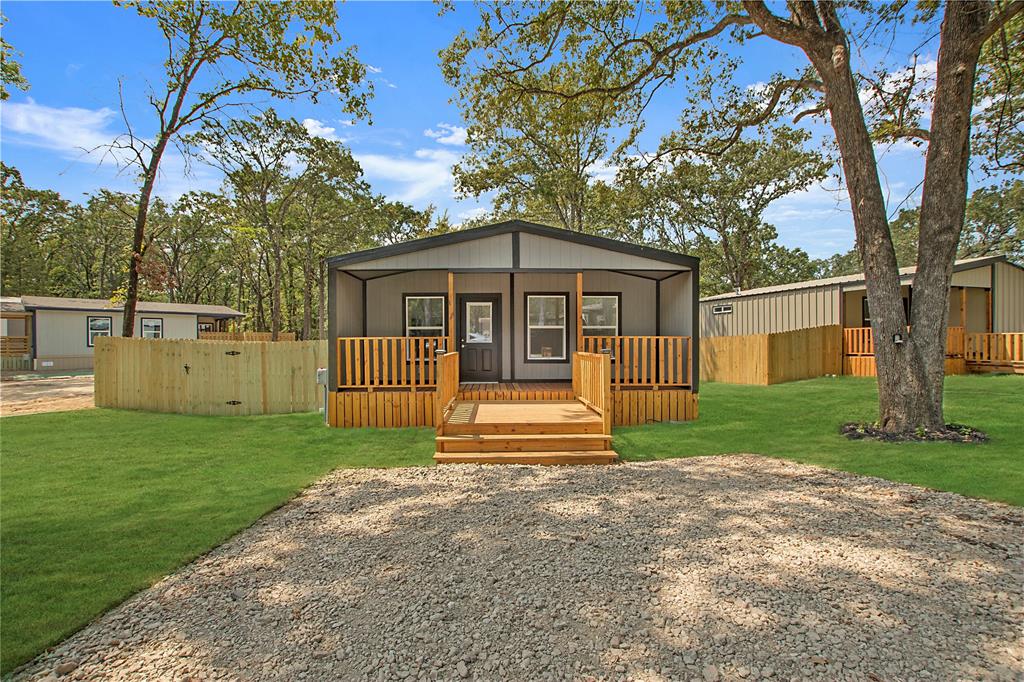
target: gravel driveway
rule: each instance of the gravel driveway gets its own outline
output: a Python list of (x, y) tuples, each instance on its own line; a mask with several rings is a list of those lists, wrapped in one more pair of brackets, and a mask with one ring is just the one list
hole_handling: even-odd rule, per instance
[(7, 416), (88, 409), (94, 407), (94, 375), (39, 377), (30, 379), (0, 382), (0, 415)]
[(756, 457), (711, 457), (609, 467), (563, 468), (457, 466), (336, 472), (231, 541), (103, 617), (21, 673), (31, 679), (72, 669), (66, 678), (153, 679), (572, 679), (697, 680), (736, 679), (1013, 679), (1022, 675), (1022, 552), (1024, 513), (1018, 509), (842, 473)]

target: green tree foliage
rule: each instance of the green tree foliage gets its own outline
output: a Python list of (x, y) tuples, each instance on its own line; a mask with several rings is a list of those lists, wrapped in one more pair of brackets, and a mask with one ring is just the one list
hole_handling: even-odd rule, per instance
[(327, 93), (338, 100), (343, 110), (359, 116), (365, 115), (369, 86), (364, 85), (365, 67), (356, 59), (354, 47), (341, 48), (336, 4), (325, 0), (241, 0), (230, 4), (204, 0), (194, 2), (115, 0), (116, 4), (131, 8), (157, 25), (166, 43), (165, 83), (152, 85), (148, 100), (153, 111), (152, 134), (137, 134), (134, 126), (126, 120), (127, 132), (111, 145), (111, 152), (139, 172), (140, 186), (125, 295), (124, 336), (134, 334), (134, 316), (150, 201), (162, 159), (169, 145), (178, 141), (182, 134), (244, 104), (260, 104), (267, 99), (317, 98)]
[[(54, 191), (25, 188), (16, 169), (4, 166), (0, 215), (2, 295), (29, 294), (113, 299), (123, 303), (128, 276), (126, 256), (130, 249), (137, 196), (104, 190), (87, 196), (81, 205), (67, 201)], [(257, 330), (271, 330), (271, 292), (274, 276), (274, 255), (266, 230), (253, 221), (252, 205), (243, 207), (232, 194), (189, 192), (170, 205), (157, 198), (152, 204), (138, 287), (146, 300), (229, 305), (247, 314), (243, 326)], [(450, 228), (444, 224), (431, 228), (432, 208), (422, 212), (373, 194), (346, 150), (326, 154), (309, 164), (316, 167), (326, 158), (349, 164), (347, 171), (321, 167), (306, 178), (287, 211), (281, 215), (284, 244), (280, 278), (281, 328), (298, 331), (303, 338), (323, 338), (326, 322), (326, 273), (322, 260), (327, 256), (419, 237)], [(334, 142), (307, 139), (310, 154)], [(286, 183), (299, 177), (287, 176)]]
[(61, 198), (57, 192), (26, 188), (19, 171), (0, 162), (0, 277), (3, 291), (14, 291), (29, 294), (40, 294), (49, 291), (51, 282), (51, 270), (56, 239), (69, 222), (72, 212), (70, 203)]
[[(29, 90), (29, 83), (22, 73), (20, 64), (16, 59), (17, 51), (4, 38), (0, 36), (0, 100), (7, 100), (10, 95), (8, 87), (12, 87), (24, 91)], [(7, 23), (7, 18), (0, 13), (0, 31)]]
[(991, 173), (1005, 172), (1019, 174), (1024, 170), (1024, 16), (1018, 15), (1009, 20), (983, 47), (978, 67), (978, 78), (975, 90), (975, 108), (972, 152), (980, 158), (982, 170)]
[[(974, 191), (968, 201), (964, 227), (957, 252), (957, 258), (971, 258), (994, 255), (1004, 255), (1018, 263), (1024, 263), (1024, 180), (1010, 180), (996, 186), (983, 187)], [(914, 265), (918, 258), (920, 211), (916, 208), (902, 210), (890, 223), (897, 260), (901, 267)], [(829, 259), (824, 270), (831, 275), (858, 274), (864, 270), (857, 248), (855, 248), (843, 254), (837, 254)]]
[(671, 207), (671, 218), (656, 231), (659, 242), (679, 250), (689, 249), (703, 258), (702, 293), (707, 295), (740, 289), (747, 289), (806, 278), (817, 274), (816, 266), (801, 249), (788, 249), (776, 243), (777, 230), (764, 220), (764, 213), (774, 201), (824, 179), (831, 164), (821, 154), (804, 149), (808, 134), (788, 127), (780, 127), (772, 131), (764, 130), (759, 138), (738, 140), (714, 156), (694, 154), (676, 156), (667, 169), (648, 172), (660, 200)]

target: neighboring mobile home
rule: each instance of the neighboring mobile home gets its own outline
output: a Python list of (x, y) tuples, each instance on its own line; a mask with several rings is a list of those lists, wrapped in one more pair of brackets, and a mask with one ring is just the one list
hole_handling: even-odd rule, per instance
[[(23, 296), (19, 298), (3, 298), (3, 324), (2, 356), (11, 359), (20, 358), (21, 364), (15, 365), (5, 360), (5, 368), (48, 370), (79, 370), (92, 368), (94, 340), (99, 336), (121, 336), (124, 307), (104, 299), (63, 298), (37, 296)], [(242, 313), (225, 306), (139, 301), (136, 314), (135, 336), (143, 338), (166, 338), (197, 339), (201, 331), (225, 331), (228, 320), (244, 317)]]
[(529, 402), (546, 399), (573, 400), (576, 379), (575, 351), (608, 356), (613, 404), (607, 408), (615, 424), (695, 418), (698, 383), (698, 259), (690, 256), (520, 221), (511, 221), (329, 258), (329, 314), (329, 422), (336, 426), (436, 425), (434, 397), (441, 380), (438, 357), (445, 351), (460, 353), (452, 380), (458, 382), (458, 399), (468, 404), (474, 399)]
[[(867, 303), (864, 277), (864, 273), (754, 289), (702, 298), (700, 304), (700, 330), (704, 338), (778, 333), (823, 326), (841, 327), (844, 374), (873, 374), (873, 345), (870, 310)], [(977, 369), (996, 368), (1009, 369), (1011, 364), (1020, 360), (1020, 332), (1024, 331), (1024, 269), (999, 255), (956, 261), (949, 296), (949, 357), (967, 359), (967, 365), (978, 364)], [(913, 304), (913, 279), (917, 268), (907, 267), (900, 270), (904, 308), (908, 311)]]

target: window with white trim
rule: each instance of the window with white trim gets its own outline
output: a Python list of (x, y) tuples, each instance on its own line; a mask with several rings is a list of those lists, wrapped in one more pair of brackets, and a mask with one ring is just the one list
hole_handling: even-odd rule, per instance
[(567, 294), (543, 295), (527, 295), (527, 360), (536, 361), (564, 361), (567, 357), (567, 328), (566, 324)]
[(163, 318), (141, 318), (141, 334), (142, 338), (160, 339), (163, 338)]
[(618, 335), (619, 327), (619, 297), (615, 295), (583, 295), (583, 323), (582, 327), (584, 336), (613, 336)]
[(443, 337), (446, 333), (445, 296), (406, 296), (405, 301), (405, 335), (412, 337), (438, 336)]
[(721, 304), (719, 305), (714, 305), (712, 309), (713, 314), (717, 315), (724, 314), (731, 314), (733, 311), (733, 304)]
[(112, 318), (108, 316), (87, 316), (87, 343), (88, 347), (93, 347), (95, 338), (99, 336), (112, 336)]

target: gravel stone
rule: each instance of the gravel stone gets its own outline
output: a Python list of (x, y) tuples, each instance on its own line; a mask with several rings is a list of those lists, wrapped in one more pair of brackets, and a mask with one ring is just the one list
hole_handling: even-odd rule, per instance
[(1024, 511), (1015, 508), (855, 475), (754, 456), (728, 456), (599, 467), (452, 466), (334, 472), (226, 543), (112, 610), (13, 674), (16, 680), (68, 679), (427, 680), (516, 680), (963, 679), (1011, 680), (1024, 678), (1024, 645), (1019, 633), (1024, 606)]

